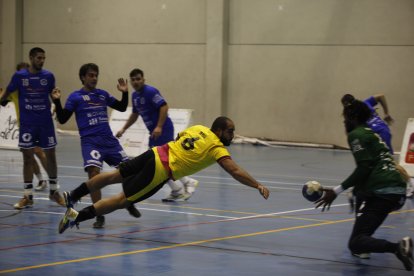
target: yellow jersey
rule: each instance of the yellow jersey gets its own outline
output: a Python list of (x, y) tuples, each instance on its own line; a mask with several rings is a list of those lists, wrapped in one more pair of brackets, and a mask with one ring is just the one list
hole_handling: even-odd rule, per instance
[(193, 174), (209, 166), (223, 158), (230, 158), (230, 154), (223, 144), (219, 139), (216, 134), (206, 127), (201, 125), (195, 125), (179, 133), (177, 140), (168, 143), (169, 150), (168, 151), (168, 163), (173, 179), (180, 179), (181, 177)]

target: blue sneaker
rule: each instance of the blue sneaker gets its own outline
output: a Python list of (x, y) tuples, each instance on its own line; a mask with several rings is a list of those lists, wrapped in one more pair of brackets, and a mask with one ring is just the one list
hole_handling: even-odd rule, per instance
[(69, 228), (73, 228), (73, 226), (76, 226), (79, 230), (79, 223), (74, 221), (78, 215), (78, 212), (75, 210), (71, 208), (68, 208), (64, 216), (59, 223), (59, 227), (58, 228), (59, 234), (62, 234), (65, 230)]
[(70, 194), (70, 192), (63, 191), (65, 192), (61, 193), (63, 194), (63, 197), (65, 202), (65, 206), (68, 208), (73, 208), (73, 204)]

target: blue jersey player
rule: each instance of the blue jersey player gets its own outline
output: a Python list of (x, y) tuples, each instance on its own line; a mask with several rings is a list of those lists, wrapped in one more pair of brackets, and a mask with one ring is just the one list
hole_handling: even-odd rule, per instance
[[(135, 90), (132, 95), (133, 110), (123, 128), (117, 132), (116, 136), (121, 137), (126, 130), (141, 116), (150, 134), (149, 141), (149, 147), (160, 146), (174, 140), (174, 129), (173, 124), (168, 114), (168, 104), (157, 89), (149, 85), (145, 84), (144, 73), (141, 69), (135, 68), (130, 73), (131, 84)], [(167, 182), (171, 189), (171, 194), (162, 201), (167, 201), (188, 200), (191, 196), (198, 184), (197, 180), (188, 177), (184, 177), (176, 181), (170, 180)]]
[[(101, 89), (96, 88), (98, 80), (99, 68), (96, 64), (90, 63), (83, 65), (80, 69), (79, 76), (83, 86), (82, 88), (70, 94), (63, 110), (60, 100), (60, 91), (56, 88), (52, 94), (56, 108), (57, 120), (62, 124), (66, 123), (74, 112), (81, 140), (82, 155), (84, 160), (84, 167), (88, 174), (89, 179), (99, 174), (102, 169), (104, 161), (111, 166), (116, 167), (122, 162), (129, 159), (126, 155), (118, 140), (113, 135), (108, 122), (107, 106), (122, 112), (126, 110), (128, 103), (128, 87), (127, 82), (123, 79), (118, 79), (118, 90), (122, 92), (122, 99), (119, 101), (106, 91)], [(105, 219), (103, 216), (98, 216), (93, 228), (103, 228)], [(127, 209), (135, 218), (140, 216), (139, 211), (131, 204)], [(94, 203), (101, 199), (101, 191), (90, 194)]]
[(51, 111), (50, 95), (55, 86), (55, 76), (49, 71), (43, 69), (45, 58), (45, 51), (41, 48), (36, 47), (31, 49), (29, 53), (30, 63), (30, 67), (17, 71), (13, 76), (3, 95), (0, 99), (2, 103), (6, 101), (7, 97), (11, 94), (17, 93), (18, 103), (20, 129), (19, 134), (19, 146), (23, 155), (24, 197), (13, 207), (17, 209), (29, 208), (33, 206), (33, 173), (34, 153), (35, 147), (41, 147), (44, 151), (46, 156), (47, 162), (46, 170), (49, 177), (49, 181), (50, 193), (49, 198), (61, 205), (65, 204), (58, 192), (57, 167), (55, 149), (57, 144), (54, 126)]
[[(389, 114), (388, 107), (385, 98), (384, 94), (378, 94), (365, 99), (363, 102), (367, 105), (371, 112), (371, 118), (367, 121), (367, 125), (376, 133), (377, 133), (386, 144), (392, 155), (393, 153), (393, 149), (391, 141), (392, 136), (388, 125), (392, 124), (394, 120)], [(342, 98), (341, 101), (344, 106), (351, 104), (355, 99), (353, 95), (349, 94), (345, 94)], [(377, 114), (375, 107), (379, 104), (383, 107), (384, 115), (383, 119)]]

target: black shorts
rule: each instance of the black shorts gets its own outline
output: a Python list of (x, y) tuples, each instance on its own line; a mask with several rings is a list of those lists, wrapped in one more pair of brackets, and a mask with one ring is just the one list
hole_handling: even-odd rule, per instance
[(156, 172), (156, 168), (155, 155), (153, 150), (149, 150), (144, 153), (134, 158), (119, 165), (119, 169), (120, 173), (123, 178), (122, 184), (125, 195), (128, 200), (135, 203), (146, 199), (150, 197), (156, 193), (167, 182), (168, 178), (164, 180), (157, 183), (153, 181)]

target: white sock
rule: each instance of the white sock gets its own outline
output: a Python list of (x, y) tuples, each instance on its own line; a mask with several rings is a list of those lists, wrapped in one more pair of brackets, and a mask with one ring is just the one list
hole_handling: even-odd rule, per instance
[(195, 186), (195, 183), (198, 182), (194, 179), (187, 176), (185, 176), (180, 179), (180, 180), (183, 184), (184, 182), (184, 185)]
[(180, 179), (180, 181), (184, 184), (188, 184), (191, 180), (192, 179), (187, 176), (185, 176)]
[(175, 192), (180, 190), (181, 188), (182, 190), (182, 184), (179, 180), (175, 181), (174, 181), (170, 179), (167, 183), (170, 187), (172, 191), (176, 191)]

